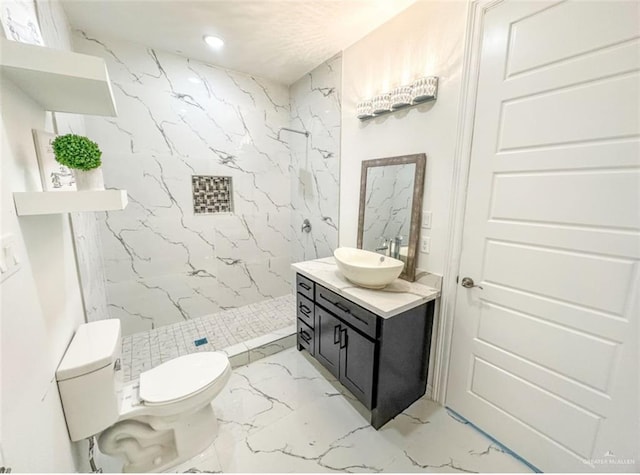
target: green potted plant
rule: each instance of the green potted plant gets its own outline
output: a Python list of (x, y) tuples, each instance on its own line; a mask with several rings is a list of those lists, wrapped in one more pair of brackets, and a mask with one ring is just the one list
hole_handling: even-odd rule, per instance
[(104, 190), (104, 184), (101, 167), (101, 157), (102, 153), (97, 144), (86, 137), (73, 134), (59, 136), (53, 140), (52, 145), (56, 161), (64, 165), (73, 170), (76, 182), (77, 190)]

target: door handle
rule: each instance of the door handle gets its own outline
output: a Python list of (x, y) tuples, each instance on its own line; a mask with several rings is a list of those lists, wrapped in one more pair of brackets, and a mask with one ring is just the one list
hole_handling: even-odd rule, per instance
[[(348, 339), (347, 330), (346, 328), (340, 330), (340, 349), (346, 348), (348, 343)], [(344, 338), (343, 340), (343, 336), (344, 334)]]
[(303, 282), (301, 282), (300, 281), (299, 286), (308, 291), (309, 290), (312, 288), (307, 284)]
[(341, 337), (339, 332), (341, 327), (341, 325), (339, 324), (334, 326), (334, 344), (337, 344), (341, 342)]
[(480, 285), (475, 284), (472, 278), (468, 277), (464, 277), (461, 282), (461, 285), (466, 288), (472, 288), (476, 287), (482, 290), (484, 289)]
[(343, 304), (339, 302), (332, 302), (336, 307), (346, 313), (350, 313), (350, 309)]

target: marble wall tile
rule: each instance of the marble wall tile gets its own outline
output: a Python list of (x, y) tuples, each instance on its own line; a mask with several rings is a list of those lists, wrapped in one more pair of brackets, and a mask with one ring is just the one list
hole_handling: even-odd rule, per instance
[[(291, 151), (291, 200), (292, 212), (291, 221), (292, 261), (296, 262), (330, 256), (338, 245), (338, 212), (340, 152), (341, 106), (341, 72), (342, 56), (337, 55), (310, 72), (290, 87), (291, 113), (291, 128), (309, 132), (309, 136), (290, 133), (282, 134), (282, 138), (289, 144)], [(302, 233), (301, 229), (304, 219), (309, 219), (312, 228), (310, 233)]]
[[(77, 30), (74, 40), (77, 51), (103, 57), (107, 63), (118, 107), (118, 118), (86, 117), (86, 132), (103, 150), (105, 184), (109, 188), (127, 189), (130, 203), (125, 211), (99, 213), (97, 223), (103, 255), (109, 315), (122, 320), (125, 335), (284, 295), (290, 291), (291, 232), (290, 148), (278, 135), (279, 129), (290, 126), (289, 88), (263, 79), (223, 69), (173, 54), (118, 40), (95, 37)], [(193, 215), (191, 175), (232, 176), (234, 192), (234, 215)], [(332, 193), (337, 200), (336, 185)]]
[(72, 213), (71, 217), (76, 253), (76, 259), (84, 306), (86, 321), (90, 322), (109, 318), (109, 313), (107, 305), (105, 268), (100, 244), (101, 238), (95, 213)]

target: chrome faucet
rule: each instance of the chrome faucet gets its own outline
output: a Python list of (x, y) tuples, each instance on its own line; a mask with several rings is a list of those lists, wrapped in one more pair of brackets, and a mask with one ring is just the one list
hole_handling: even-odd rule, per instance
[(381, 245), (375, 249), (376, 252), (389, 250), (390, 239), (389, 242), (386, 238), (382, 237), (381, 238)]

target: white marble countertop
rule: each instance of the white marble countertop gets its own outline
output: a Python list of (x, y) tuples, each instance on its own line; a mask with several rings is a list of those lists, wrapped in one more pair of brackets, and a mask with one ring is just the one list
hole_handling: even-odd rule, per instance
[(359, 287), (347, 280), (339, 271), (333, 257), (313, 260), (301, 262), (292, 264), (292, 268), (297, 272), (308, 278), (384, 318), (389, 318), (410, 309), (440, 297), (440, 290), (421, 284), (397, 279), (382, 290), (373, 290)]

